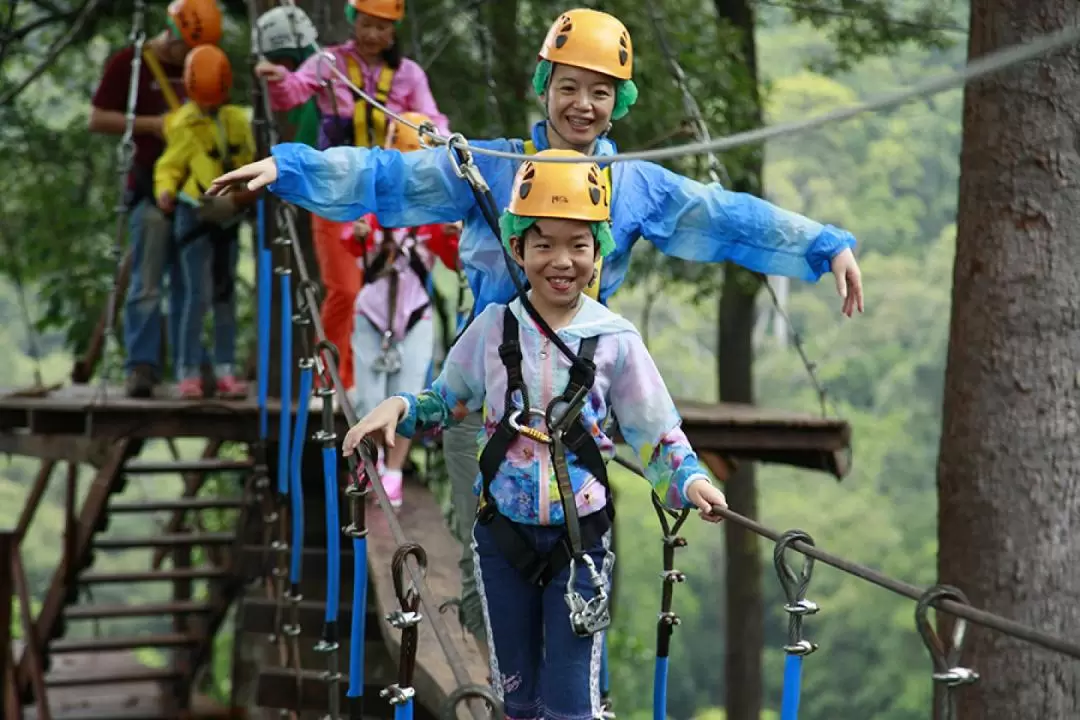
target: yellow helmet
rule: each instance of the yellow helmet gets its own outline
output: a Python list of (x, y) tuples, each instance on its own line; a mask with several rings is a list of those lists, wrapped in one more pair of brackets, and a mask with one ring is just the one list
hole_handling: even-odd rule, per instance
[(610, 14), (594, 10), (580, 8), (567, 11), (558, 17), (552, 25), (539, 52), (539, 58), (552, 62), (591, 70), (623, 80), (628, 80), (632, 77), (633, 61), (633, 50), (630, 35), (623, 23)]
[[(421, 143), (419, 133), (415, 129), (404, 123), (393, 121), (388, 128), (386, 136), (386, 148), (396, 149), (403, 153), (418, 150), (424, 147)], [(418, 126), (433, 121), (427, 115), (417, 112), (403, 112), (401, 118)]]
[(349, 0), (349, 6), (358, 12), (371, 16), (392, 21), (400, 21), (404, 16), (405, 0)]
[[(605, 175), (596, 163), (551, 163), (526, 160), (522, 163), (515, 176), (507, 212), (520, 217), (543, 218), (556, 218), (596, 222), (608, 221), (610, 214), (610, 194)], [(581, 153), (572, 150), (548, 149), (538, 153), (533, 157), (585, 157)]]

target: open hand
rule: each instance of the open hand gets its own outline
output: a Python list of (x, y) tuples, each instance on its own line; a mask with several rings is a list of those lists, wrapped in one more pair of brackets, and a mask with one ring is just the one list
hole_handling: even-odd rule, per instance
[(856, 309), (862, 314), (864, 307), (863, 290), (860, 269), (851, 249), (847, 248), (831, 259), (831, 268), (836, 284), (837, 291), (843, 301), (842, 306), (842, 313), (850, 318)]
[(383, 401), (371, 412), (350, 428), (343, 441), (342, 448), (342, 455), (347, 457), (353, 454), (356, 448), (366, 436), (376, 433), (381, 431), (384, 444), (388, 447), (394, 447), (394, 442), (396, 427), (399, 422), (408, 409), (407, 403), (402, 397), (394, 396)]
[(216, 178), (212, 182), (206, 193), (208, 195), (223, 195), (233, 184), (245, 182), (247, 191), (256, 191), (276, 181), (278, 176), (278, 171), (273, 157), (268, 157), (243, 166)]
[(711, 511), (714, 506), (727, 507), (726, 498), (723, 492), (702, 476), (692, 482), (686, 492), (687, 496), (699, 510), (700, 517), (707, 522), (717, 523), (723, 520), (722, 516)]

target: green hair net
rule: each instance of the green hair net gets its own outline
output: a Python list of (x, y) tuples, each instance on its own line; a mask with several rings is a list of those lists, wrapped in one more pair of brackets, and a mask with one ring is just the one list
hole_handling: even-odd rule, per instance
[[(625, 116), (638, 99), (639, 92), (635, 83), (631, 80), (615, 80), (616, 95), (614, 107), (611, 116), (613, 120), (618, 120)], [(537, 95), (543, 95), (546, 90), (551, 79), (553, 68), (551, 61), (541, 59), (535, 69), (532, 82), (533, 88)]]
[[(500, 217), (499, 224), (503, 245), (510, 252), (510, 242), (513, 237), (522, 237), (529, 227), (536, 223), (539, 218), (524, 216), (519, 216), (506, 211)], [(605, 221), (591, 223), (592, 234), (599, 247), (599, 253), (601, 257), (605, 257), (613, 251), (615, 245), (609, 222)]]

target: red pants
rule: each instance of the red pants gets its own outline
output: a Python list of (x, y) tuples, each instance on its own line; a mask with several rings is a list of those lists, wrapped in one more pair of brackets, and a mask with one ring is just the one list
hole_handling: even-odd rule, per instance
[(340, 359), (338, 368), (345, 390), (351, 389), (354, 383), (351, 338), (353, 327), (355, 298), (362, 285), (362, 271), (357, 267), (356, 259), (347, 249), (344, 241), (353, 237), (352, 223), (340, 223), (324, 219), (312, 214), (312, 237), (325, 293), (321, 309), (321, 318), (328, 340), (338, 348)]

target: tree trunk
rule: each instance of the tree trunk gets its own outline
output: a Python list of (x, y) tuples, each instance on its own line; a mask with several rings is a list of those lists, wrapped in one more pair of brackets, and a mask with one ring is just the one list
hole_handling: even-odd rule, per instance
[(518, 0), (499, 0), (497, 12), (494, 3), (480, 11), (488, 13), (492, 37), (493, 79), (495, 84), (494, 93), (499, 110), (500, 134), (511, 137), (518, 137), (520, 133), (527, 132), (528, 109), (533, 106), (533, 95), (529, 88), (533, 64), (522, 57), (522, 43), (519, 37)]
[[(725, 703), (728, 720), (758, 720), (762, 704), (761, 662), (764, 639), (764, 615), (762, 585), (762, 565), (757, 536), (732, 523), (725, 523), (726, 575), (726, 624)], [(753, 403), (753, 332), (755, 324), (755, 299), (761, 284), (756, 275), (728, 262), (719, 301), (718, 356), (719, 397), (725, 402)], [(741, 48), (747, 92), (732, 118), (733, 131), (750, 129), (760, 125), (762, 116), (758, 86), (754, 15), (750, 0), (714, 0), (720, 20), (741, 32)], [(730, 508), (750, 518), (757, 518), (757, 498), (754, 466), (744, 462), (726, 483), (725, 490)], [(733, 177), (733, 190), (760, 194), (762, 186), (763, 158), (760, 150), (753, 153)]]
[[(1080, 375), (1080, 193), (1076, 137), (1080, 121), (1080, 52), (1075, 47), (969, 84), (965, 95), (956, 257), (939, 465), (939, 577), (962, 590), (974, 605), (1053, 634), (1072, 637), (1080, 633), (1080, 539), (1074, 532), (1080, 507)], [(1080, 664), (989, 630), (971, 630), (965, 660), (982, 675), (976, 686), (961, 691), (960, 719), (1007, 718), (1015, 720), (1077, 717), (1080, 712)], [(973, 58), (1080, 22), (1080, 7), (1072, 0), (972, 0), (969, 54)]]

